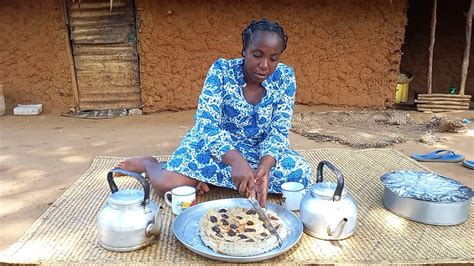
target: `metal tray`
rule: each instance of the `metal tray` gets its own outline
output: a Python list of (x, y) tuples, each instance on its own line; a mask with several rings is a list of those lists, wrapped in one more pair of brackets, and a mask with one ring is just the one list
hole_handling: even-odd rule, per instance
[(198, 234), (199, 228), (199, 222), (201, 218), (209, 209), (220, 208), (228, 208), (238, 206), (246, 208), (252, 208), (250, 203), (247, 199), (239, 198), (233, 199), (224, 199), (205, 202), (192, 207), (184, 211), (176, 217), (173, 223), (173, 232), (180, 242), (193, 252), (208, 258), (225, 262), (254, 262), (266, 260), (280, 255), (292, 248), (300, 239), (303, 233), (303, 226), (298, 216), (292, 212), (276, 204), (267, 203), (267, 209), (277, 213), (289, 230), (289, 232), (281, 247), (269, 251), (258, 255), (245, 257), (237, 256), (233, 256), (217, 253), (203, 243)]
[(385, 208), (394, 213), (402, 217), (418, 222), (434, 225), (456, 225), (465, 222), (468, 218), (472, 195), (472, 189), (453, 179), (429, 172), (408, 170), (401, 170), (384, 174), (381, 179), (385, 186), (382, 201)]

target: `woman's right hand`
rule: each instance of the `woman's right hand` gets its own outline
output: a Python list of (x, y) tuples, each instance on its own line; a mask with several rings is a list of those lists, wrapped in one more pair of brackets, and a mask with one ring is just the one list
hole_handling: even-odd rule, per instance
[(234, 150), (229, 150), (223, 157), (223, 162), (231, 167), (231, 176), (233, 182), (240, 194), (246, 194), (247, 197), (250, 196), (250, 191), (253, 187), (254, 183), (254, 173), (250, 166), (248, 162), (238, 151)]
[(247, 197), (250, 196), (250, 192), (254, 185), (254, 173), (249, 165), (247, 161), (242, 161), (232, 166), (231, 176), (234, 183), (240, 194), (245, 194)]

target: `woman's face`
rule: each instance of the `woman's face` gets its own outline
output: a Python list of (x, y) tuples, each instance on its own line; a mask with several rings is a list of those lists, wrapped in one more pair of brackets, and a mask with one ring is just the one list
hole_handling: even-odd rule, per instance
[(282, 41), (277, 33), (264, 31), (260, 31), (255, 33), (253, 40), (249, 44), (247, 48), (243, 51), (244, 59), (244, 76), (247, 84), (259, 84), (269, 77), (273, 73), (277, 66), (283, 49)]

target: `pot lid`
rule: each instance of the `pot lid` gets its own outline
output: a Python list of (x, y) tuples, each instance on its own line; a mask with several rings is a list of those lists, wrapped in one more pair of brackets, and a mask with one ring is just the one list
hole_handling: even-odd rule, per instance
[(434, 202), (460, 202), (470, 200), (473, 194), (471, 188), (470, 188), (455, 180), (431, 172), (427, 172), (410, 170), (401, 170), (384, 174), (380, 179), (389, 190), (401, 197)]
[[(313, 184), (311, 187), (311, 192), (314, 196), (315, 195), (326, 197), (333, 197), (337, 186), (337, 183), (329, 182), (320, 182)], [(343, 188), (342, 192), (341, 197), (345, 195), (347, 192), (346, 188)]]
[(128, 205), (134, 205), (142, 203), (144, 199), (144, 193), (142, 190), (132, 189), (124, 189), (111, 194), (108, 199), (109, 204), (125, 206)]

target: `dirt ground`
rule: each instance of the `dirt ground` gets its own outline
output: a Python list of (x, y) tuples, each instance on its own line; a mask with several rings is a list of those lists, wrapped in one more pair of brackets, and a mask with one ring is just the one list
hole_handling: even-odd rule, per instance
[[(193, 123), (194, 110), (180, 112), (166, 112), (149, 115), (99, 120), (82, 119), (65, 117), (54, 114), (43, 114), (39, 116), (0, 116), (0, 252), (16, 241), (50, 205), (68, 189), (87, 169), (95, 156), (101, 155), (130, 157), (144, 155), (170, 154)], [(412, 142), (391, 146), (405, 154), (422, 153), (437, 148), (448, 148), (465, 155), (467, 159), (474, 160), (474, 123), (470, 123), (467, 133), (443, 133), (441, 142), (433, 146)], [(466, 168), (459, 163), (422, 163), (434, 171), (458, 180), (469, 186), (474, 188), (474, 171)], [(302, 150), (325, 147), (352, 148), (336, 143), (318, 143), (291, 132), (290, 139), (293, 149)], [(339, 110), (335, 108), (297, 106), (296, 112)], [(448, 114), (452, 118), (460, 117), (474, 120), (474, 111)], [(428, 120), (432, 115), (412, 112), (411, 116), (417, 121)]]

